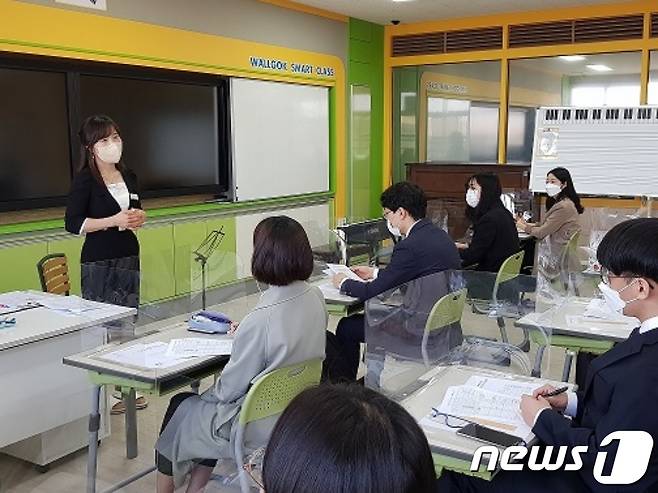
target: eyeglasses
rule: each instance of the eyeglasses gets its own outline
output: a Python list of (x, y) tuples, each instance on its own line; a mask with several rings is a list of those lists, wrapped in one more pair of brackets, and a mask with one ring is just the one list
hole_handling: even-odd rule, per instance
[(255, 468), (255, 464), (248, 463), (243, 465), (243, 469), (249, 476), (256, 486), (264, 490), (264, 487), (262, 479), (262, 472)]
[(10, 318), (6, 317), (4, 318), (0, 318), (0, 328), (5, 328), (10, 327), (16, 325), (16, 320), (14, 317)]
[[(600, 277), (602, 282), (606, 285), (610, 286), (610, 280), (618, 278), (619, 279), (636, 279), (639, 277), (632, 275), (620, 276), (611, 274), (609, 270), (603, 267), (600, 271)], [(652, 283), (648, 281), (646, 281), (650, 288), (653, 289), (654, 287)]]
[(476, 422), (457, 416), (442, 412), (435, 408), (432, 408), (431, 417), (443, 421), (443, 424), (450, 428), (457, 429), (461, 428), (468, 424), (477, 424)]

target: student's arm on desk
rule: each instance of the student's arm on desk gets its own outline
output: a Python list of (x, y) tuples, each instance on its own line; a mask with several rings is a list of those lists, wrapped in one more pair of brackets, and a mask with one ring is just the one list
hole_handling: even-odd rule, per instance
[[(641, 384), (635, 383), (631, 385), (616, 385), (607, 413), (597, 422), (595, 428), (586, 428), (579, 426), (584, 410), (583, 394), (578, 392), (579, 397), (577, 418), (573, 422), (556, 411), (550, 409), (542, 411), (538, 415), (532, 431), (544, 444), (556, 446), (588, 446), (587, 453), (581, 454), (585, 470), (591, 471), (595, 463), (598, 452), (611, 452), (613, 457), (616, 452), (617, 446), (616, 441), (602, 448), (601, 442), (606, 436), (615, 431), (626, 430), (644, 430), (655, 436), (658, 432), (658, 413), (646, 403), (655, 402), (658, 398), (658, 376), (644, 377)], [(599, 376), (597, 382), (598, 386), (608, 384)]]
[(370, 282), (362, 282), (348, 279), (343, 282), (340, 289), (342, 293), (359, 299), (363, 301), (369, 299), (404, 283), (412, 279), (416, 260), (411, 250), (402, 241), (394, 248), (389, 265), (385, 268), (379, 269), (376, 278)]
[(265, 369), (266, 361), (266, 350), (265, 346), (267, 339), (266, 333), (267, 327), (264, 326), (262, 317), (250, 314), (240, 322), (239, 329), (235, 334), (231, 355), (229, 361), (223, 370), (216, 386), (219, 390), (217, 394), (220, 403), (232, 403), (246, 395), (254, 377), (258, 375)]

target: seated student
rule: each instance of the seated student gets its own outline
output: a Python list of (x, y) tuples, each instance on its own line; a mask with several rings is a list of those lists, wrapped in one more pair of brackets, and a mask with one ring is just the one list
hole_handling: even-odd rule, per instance
[(566, 245), (573, 235), (582, 229), (579, 223), (579, 215), (583, 213), (584, 209), (577, 194), (570, 174), (567, 169), (559, 167), (552, 170), (546, 176), (546, 190), (548, 197), (546, 201), (546, 211), (540, 223), (526, 223), (522, 217), (517, 219), (518, 228), (536, 238), (540, 240), (547, 238), (549, 250), (548, 254), (549, 258), (545, 265), (545, 274), (552, 278), (558, 274), (560, 268), (559, 261)]
[(430, 493), (435, 491), (435, 469), (426, 437), (416, 422), (401, 406), (375, 391), (355, 385), (323, 385), (305, 391), (295, 398), (282, 414), (274, 429), (266, 451), (263, 464), (262, 489), (267, 493), (299, 493), (322, 492), (358, 493)]
[[(584, 466), (578, 473), (561, 470), (548, 472), (506, 472), (498, 474), (491, 482), (477, 480), (454, 474), (443, 474), (438, 483), (440, 493), (461, 492), (555, 492), (559, 491), (630, 492), (658, 491), (658, 447), (653, 448), (646, 473), (635, 483), (628, 485), (605, 485), (598, 482), (593, 475), (595, 462), (600, 452), (608, 453), (603, 473), (608, 475), (619, 445), (617, 440), (605, 446), (600, 443), (613, 431), (635, 430), (647, 432), (653, 437), (658, 436), (658, 415), (654, 405), (658, 400), (658, 249), (658, 218), (641, 218), (621, 223), (608, 232), (598, 248), (597, 257), (603, 268), (600, 288), (610, 309), (640, 320), (641, 325), (630, 334), (629, 338), (594, 360), (590, 366), (584, 387), (574, 393), (562, 394), (544, 399), (542, 395), (551, 391), (552, 387), (546, 386), (536, 390), (533, 396), (523, 396), (521, 403), (521, 414), (536, 436), (547, 446), (588, 446), (587, 452), (580, 455)], [(573, 416), (572, 420), (562, 415)]]
[(473, 236), (470, 244), (460, 243), (456, 244), (465, 267), (477, 264), (476, 270), (496, 273), (507, 258), (520, 250), (518, 235), (513, 216), (504, 206), (501, 200), (502, 188), (498, 177), (493, 174), (476, 174), (467, 181), (466, 203), (467, 202), (466, 216), (472, 222)]
[[(160, 437), (156, 444), (157, 481), (158, 493), (171, 492), (184, 481), (186, 473), (192, 472), (187, 492), (202, 491), (217, 460), (221, 458), (232, 458), (234, 427), (243, 400), (252, 382), (261, 376), (278, 368), (315, 358), (324, 358), (327, 314), (323, 297), (320, 291), (306, 282), (313, 270), (313, 258), (309, 241), (301, 225), (290, 217), (280, 216), (266, 218), (257, 225), (253, 237), (254, 246), (251, 269), (255, 279), (270, 286), (262, 295), (257, 305), (242, 321), (236, 331), (231, 356), (215, 386), (201, 395), (187, 393), (174, 396), (166, 413)], [(250, 426), (246, 438), (251, 443), (264, 445), (274, 424), (275, 419), (269, 419)]]
[[(383, 192), (380, 199), (389, 230), (394, 236), (402, 236), (404, 239), (396, 243), (388, 267), (381, 269), (363, 266), (352, 269), (364, 282), (348, 279), (342, 274), (335, 275), (332, 282), (344, 293), (362, 300), (366, 300), (415, 279), (446, 270), (459, 268), (459, 257), (454, 244), (448, 235), (426, 218), (427, 200), (423, 191), (417, 185), (407, 182), (401, 182), (393, 185)], [(325, 368), (329, 368), (329, 379), (335, 381), (356, 379), (361, 343), (365, 342), (364, 316), (360, 314), (344, 318), (338, 324), (335, 339), (328, 335), (330, 341)]]

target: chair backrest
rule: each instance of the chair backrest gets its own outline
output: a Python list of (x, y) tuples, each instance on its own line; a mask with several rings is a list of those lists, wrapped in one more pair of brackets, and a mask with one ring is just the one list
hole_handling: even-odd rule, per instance
[(569, 260), (572, 258), (577, 258), (578, 243), (582, 231), (576, 231), (570, 238), (564, 248), (561, 254), (560, 262), (560, 266), (562, 270), (569, 271)]
[(275, 370), (259, 378), (251, 387), (242, 405), (239, 418), (239, 424), (243, 426), (251, 422), (280, 414), (296, 396), (308, 387), (319, 384), (322, 370), (322, 360), (318, 358)]
[(427, 333), (446, 327), (461, 320), (466, 300), (467, 291), (465, 288), (458, 291), (449, 293), (438, 300), (433, 307), (426, 322), (425, 331)]
[(502, 264), (497, 274), (494, 286), (494, 295), (497, 291), (497, 289), (500, 284), (515, 278), (520, 275), (524, 257), (524, 251), (519, 251), (506, 259)]
[(37, 263), (37, 268), (43, 292), (68, 295), (70, 291), (70, 282), (66, 255), (61, 253), (46, 255)]

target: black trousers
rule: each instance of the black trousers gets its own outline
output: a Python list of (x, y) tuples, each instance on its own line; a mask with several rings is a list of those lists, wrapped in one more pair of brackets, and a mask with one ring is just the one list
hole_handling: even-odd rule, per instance
[(360, 350), (360, 344), (365, 342), (365, 320), (364, 315), (359, 314), (341, 319), (337, 327), (335, 335), (327, 331), (326, 356), (323, 369), (323, 380), (337, 383), (342, 382), (355, 382), (359, 364)]
[(139, 306), (140, 288), (140, 265), (139, 256), (128, 257), (85, 263), (81, 263), (81, 278), (82, 298), (90, 300), (136, 308)]
[[(190, 397), (198, 395), (191, 392), (186, 392), (177, 394), (171, 398), (169, 405), (164, 416), (160, 431), (161, 434), (173, 416), (176, 410), (183, 401)], [(156, 451), (155, 454), (155, 461), (158, 471), (163, 474), (169, 476), (173, 476), (172, 463), (170, 460)], [(197, 461), (198, 464), (214, 468), (217, 463), (217, 459), (205, 459)]]

